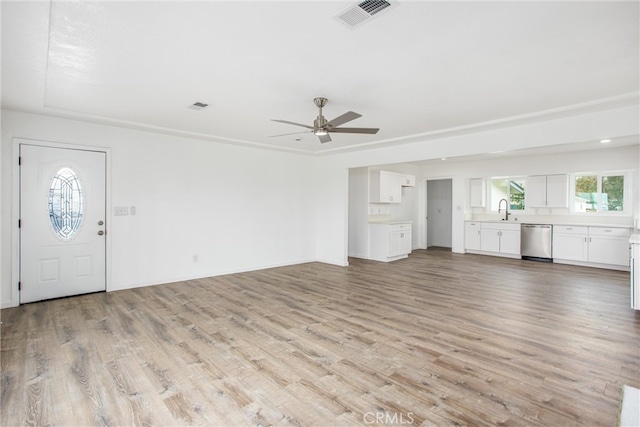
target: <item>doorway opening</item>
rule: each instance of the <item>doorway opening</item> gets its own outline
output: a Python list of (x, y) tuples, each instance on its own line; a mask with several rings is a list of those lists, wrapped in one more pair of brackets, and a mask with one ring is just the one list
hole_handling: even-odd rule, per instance
[(426, 187), (426, 243), (426, 247), (452, 248), (452, 179), (428, 179)]

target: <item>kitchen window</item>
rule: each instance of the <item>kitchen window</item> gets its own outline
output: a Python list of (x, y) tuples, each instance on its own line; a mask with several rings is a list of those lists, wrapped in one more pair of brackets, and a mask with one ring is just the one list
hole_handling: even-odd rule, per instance
[(625, 173), (594, 173), (592, 174), (579, 174), (574, 177), (573, 194), (573, 210), (577, 213), (620, 213), (625, 211), (626, 186)]
[(520, 178), (495, 178), (491, 180), (491, 206), (492, 210), (497, 210), (500, 199), (506, 199), (509, 203), (509, 211), (525, 210), (525, 180)]

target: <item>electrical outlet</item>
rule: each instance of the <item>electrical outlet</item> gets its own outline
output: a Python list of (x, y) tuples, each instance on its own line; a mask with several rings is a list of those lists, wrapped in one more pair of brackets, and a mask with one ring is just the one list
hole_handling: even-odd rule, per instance
[(136, 208), (135, 206), (131, 206), (129, 210), (131, 215), (135, 215), (136, 213)]
[(126, 206), (121, 206), (117, 207), (114, 207), (114, 215), (119, 216), (124, 216), (129, 215), (129, 208)]

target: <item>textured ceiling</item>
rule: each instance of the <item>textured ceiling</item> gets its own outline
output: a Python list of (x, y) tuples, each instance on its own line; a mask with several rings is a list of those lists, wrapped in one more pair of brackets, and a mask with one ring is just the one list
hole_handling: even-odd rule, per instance
[[(546, 2), (464, 2), (400, 1), (396, 7), (352, 30), (332, 17), (352, 3), (324, 1), (80, 2), (7, 1), (2, 3), (2, 108), (69, 117), (242, 144), (249, 144), (310, 153), (332, 152), (407, 142), (470, 129), (571, 113), (576, 108), (609, 108), (613, 104), (638, 103), (639, 79), (639, 2)], [(332, 134), (333, 141), (322, 145), (312, 133), (269, 137), (305, 129), (270, 120), (281, 119), (311, 125), (318, 112), (312, 100), (319, 95), (330, 99), (323, 112), (329, 120), (350, 110), (363, 114), (347, 126), (381, 128), (377, 135)], [(200, 112), (187, 107), (197, 101), (210, 105)]]

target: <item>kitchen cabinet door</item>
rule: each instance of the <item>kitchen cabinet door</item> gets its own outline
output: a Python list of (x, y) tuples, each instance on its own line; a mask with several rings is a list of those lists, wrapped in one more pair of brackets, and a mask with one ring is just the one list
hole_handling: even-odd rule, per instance
[(480, 247), (482, 251), (493, 252), (500, 252), (500, 239), (499, 230), (495, 229), (481, 229)]
[(582, 261), (584, 262), (588, 260), (588, 236), (585, 234), (563, 234), (554, 231), (553, 240), (553, 259), (561, 259), (575, 261)]
[(531, 176), (527, 178), (526, 198), (526, 206), (532, 208), (539, 208), (543, 207), (552, 208), (564, 208), (568, 207), (568, 175), (558, 175), (536, 176)]
[(388, 171), (372, 171), (370, 174), (370, 192), (369, 203), (400, 203), (402, 191), (401, 180), (402, 175)]
[(521, 250), (520, 245), (521, 238), (521, 234), (520, 230), (500, 230), (500, 252), (506, 254), (519, 255)]
[(485, 207), (486, 203), (485, 180), (480, 178), (476, 179), (470, 179), (470, 207)]
[(465, 227), (465, 250), (474, 250), (479, 251), (481, 248), (481, 232), (479, 224), (475, 223), (468, 223)]
[(590, 236), (589, 249), (589, 262), (605, 264), (624, 265), (628, 265), (629, 259), (628, 239), (612, 238), (601, 236)]
[(410, 223), (387, 224), (381, 223), (369, 223), (369, 259), (386, 262), (392, 261), (403, 258), (406, 258), (412, 249), (411, 232), (412, 227)]
[(531, 176), (527, 178), (526, 187), (526, 202), (525, 206), (533, 208), (536, 207), (547, 207), (547, 176)]
[(631, 234), (631, 230), (626, 228), (589, 227), (589, 262), (622, 266), (629, 266), (629, 238)]
[(560, 175), (548, 175), (546, 181), (547, 207), (562, 208), (568, 208), (568, 177), (565, 173)]
[(414, 175), (410, 175), (402, 174), (400, 177), (401, 186), (406, 187), (415, 187), (415, 177)]
[(411, 236), (410, 232), (404, 231), (394, 231), (390, 233), (389, 239), (389, 251), (388, 256), (392, 257), (409, 254), (411, 251)]

